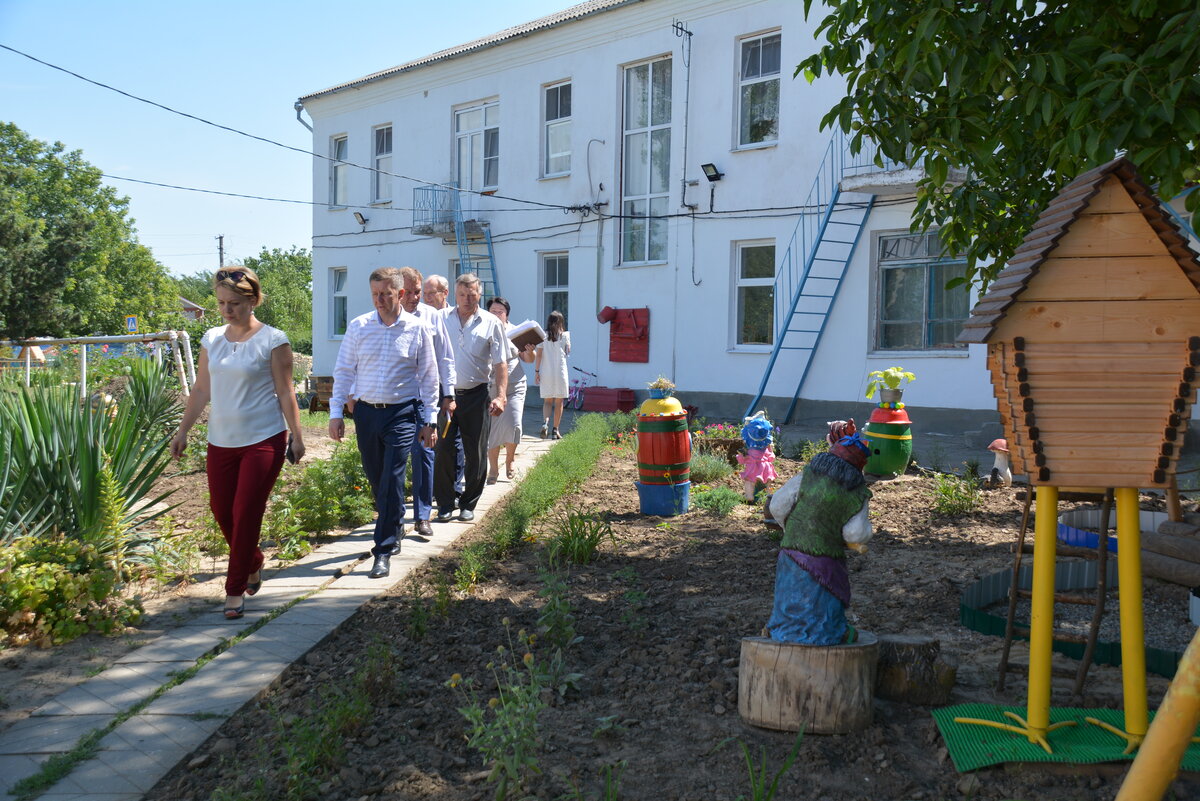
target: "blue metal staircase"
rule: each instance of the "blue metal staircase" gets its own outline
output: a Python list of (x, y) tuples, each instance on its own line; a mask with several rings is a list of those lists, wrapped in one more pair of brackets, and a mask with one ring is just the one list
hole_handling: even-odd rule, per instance
[[(844, 137), (838, 130), (831, 140), (804, 205), (806, 210), (799, 220), (777, 269), (773, 295), (773, 344), (770, 356), (757, 392), (747, 409), (746, 416), (752, 416), (770, 389), (776, 389), (775, 396), (790, 392), (791, 401), (782, 423), (790, 422), (842, 282), (874, 203), (874, 195), (842, 192), (840, 182), (847, 172), (860, 171), (867, 165), (853, 162)], [(779, 362), (783, 351), (795, 352), (795, 356)], [(789, 378), (798, 375), (793, 389)]]
[(487, 299), (500, 295), (493, 243), (488, 222), (476, 219), (464, 211), (462, 200), (463, 192), (451, 185), (434, 184), (414, 188), (413, 215), (413, 232), (418, 235), (439, 236), (445, 243), (457, 245), (460, 273), (473, 272), (480, 278), (483, 298), (480, 303), (486, 304)]

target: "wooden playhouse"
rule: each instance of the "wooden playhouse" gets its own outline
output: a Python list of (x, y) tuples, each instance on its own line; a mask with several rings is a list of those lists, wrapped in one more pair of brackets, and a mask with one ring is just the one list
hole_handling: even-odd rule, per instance
[(1200, 362), (1200, 264), (1181, 233), (1130, 161), (1122, 157), (1085, 173), (1066, 186), (1050, 205), (974, 309), (958, 341), (988, 344), (988, 365), (1016, 472), (1027, 474), (1031, 484), (1088, 487), (1167, 487), (1173, 474), (1196, 395)]

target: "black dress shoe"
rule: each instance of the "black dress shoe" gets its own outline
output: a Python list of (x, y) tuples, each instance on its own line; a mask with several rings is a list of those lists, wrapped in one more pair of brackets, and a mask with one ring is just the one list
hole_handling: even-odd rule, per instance
[(469, 522), (474, 520), (474, 514), (473, 510), (462, 509), (464, 510), (460, 510), (459, 518), (458, 519), (463, 522)]
[(388, 556), (400, 554), (401, 550), (401, 543), (398, 539), (397, 542), (393, 544), (389, 552)]
[(374, 557), (374, 562), (371, 570), (367, 577), (374, 579), (387, 577), (390, 573), (390, 554), (379, 554)]
[(453, 510), (439, 510), (436, 516), (436, 521), (440, 523), (449, 522), (453, 520), (454, 514)]
[(433, 535), (432, 527), (429, 520), (418, 520), (415, 525), (415, 531), (417, 534), (429, 537)]

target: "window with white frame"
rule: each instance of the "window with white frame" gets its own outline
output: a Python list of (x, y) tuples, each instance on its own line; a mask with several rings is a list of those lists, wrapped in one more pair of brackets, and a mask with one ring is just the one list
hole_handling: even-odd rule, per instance
[(769, 346), (773, 344), (774, 320), (775, 245), (772, 240), (737, 243), (735, 250), (735, 346)]
[(348, 157), (348, 137), (344, 136), (331, 137), (330, 155), (333, 160), (330, 164), (330, 182), (329, 205), (334, 206), (346, 206), (348, 202), (348, 179), (349, 165), (346, 161)]
[(541, 271), (542, 283), (542, 320), (548, 319), (550, 312), (556, 310), (563, 314), (564, 320), (568, 320), (568, 287), (569, 259), (567, 253), (549, 253), (541, 255), (542, 267)]
[(387, 202), (391, 200), (391, 173), (393, 141), (393, 128), (389, 125), (375, 128), (373, 132), (374, 148), (372, 182), (372, 200), (376, 203)]
[(476, 191), (498, 188), (499, 148), (499, 129), (500, 115), (498, 102), (489, 102), (455, 111), (456, 163), (457, 182), (460, 188)]
[(331, 268), (330, 273), (330, 295), (331, 301), (330, 312), (330, 337), (339, 337), (345, 334), (348, 322), (347, 275), (347, 268)]
[(878, 306), (875, 345), (876, 350), (937, 350), (966, 348), (955, 340), (969, 314), (970, 302), (968, 291), (961, 285), (951, 289), (945, 288), (948, 281), (965, 275), (965, 259), (945, 254), (937, 232), (922, 234), (901, 233), (878, 236), (876, 245)]
[(668, 234), (667, 223), (671, 142), (671, 95), (672, 59), (666, 58), (626, 68), (624, 72), (623, 149), (621, 256), (623, 262), (662, 261), (666, 259)]
[(739, 101), (739, 146), (751, 145), (776, 141), (778, 136), (781, 49), (781, 34), (775, 33), (741, 41)]
[(546, 87), (544, 94), (545, 122), (543, 176), (555, 176), (569, 173), (571, 166), (571, 112), (572, 84), (568, 82)]

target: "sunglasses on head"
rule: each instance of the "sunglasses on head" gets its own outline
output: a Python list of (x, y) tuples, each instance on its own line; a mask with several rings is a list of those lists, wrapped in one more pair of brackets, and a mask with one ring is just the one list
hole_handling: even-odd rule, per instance
[(235, 282), (241, 282), (246, 276), (246, 272), (239, 270), (233, 270), (229, 271), (225, 270), (221, 270), (216, 273), (216, 280), (218, 281), (231, 280)]

